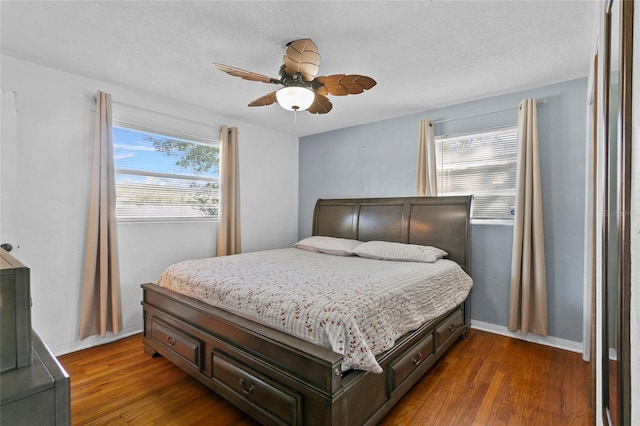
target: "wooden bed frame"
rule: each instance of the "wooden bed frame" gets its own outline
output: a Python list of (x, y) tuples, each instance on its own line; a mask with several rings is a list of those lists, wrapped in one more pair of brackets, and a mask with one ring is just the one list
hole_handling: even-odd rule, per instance
[[(144, 340), (145, 352), (151, 355), (162, 355), (263, 424), (324, 425), (352, 425), (376, 424), (391, 408), (434, 364), (459, 337), (466, 335), (469, 328), (468, 300), (454, 309), (399, 338), (393, 348), (376, 357), (384, 372), (379, 374), (355, 370), (341, 373), (342, 355), (244, 318), (152, 284), (143, 284)], [(313, 234), (363, 240), (382, 240), (436, 246), (444, 250), (469, 273), (470, 267), (470, 196), (458, 197), (412, 197), (318, 200), (314, 211)]]

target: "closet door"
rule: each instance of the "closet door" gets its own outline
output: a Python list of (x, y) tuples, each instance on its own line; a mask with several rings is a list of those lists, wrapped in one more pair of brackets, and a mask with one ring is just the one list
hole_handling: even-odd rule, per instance
[(613, 0), (606, 5), (604, 21), (604, 45), (605, 59), (603, 80), (604, 88), (602, 103), (604, 108), (603, 123), (605, 141), (604, 156), (602, 164), (604, 168), (602, 188), (604, 198), (602, 232), (602, 295), (601, 299), (602, 317), (602, 379), (603, 424), (608, 425), (626, 425), (630, 423), (630, 319), (629, 315), (630, 299), (630, 225), (631, 163), (631, 74), (633, 1)]

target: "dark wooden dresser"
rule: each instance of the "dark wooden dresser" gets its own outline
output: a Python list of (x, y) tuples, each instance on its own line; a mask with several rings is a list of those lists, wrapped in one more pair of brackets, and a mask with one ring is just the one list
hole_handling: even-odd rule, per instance
[(0, 424), (13, 426), (28, 425), (70, 425), (70, 383), (68, 375), (38, 335), (31, 327), (29, 269), (8, 253), (0, 248), (0, 284), (1, 360), (2, 369), (0, 373)]

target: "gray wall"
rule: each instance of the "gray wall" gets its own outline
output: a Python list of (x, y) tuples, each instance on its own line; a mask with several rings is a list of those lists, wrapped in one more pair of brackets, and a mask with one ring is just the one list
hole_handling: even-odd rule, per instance
[[(317, 198), (414, 196), (419, 119), (426, 118), (437, 121), (473, 115), (515, 107), (522, 99), (532, 97), (546, 102), (538, 107), (540, 152), (541, 158), (549, 323), (549, 336), (582, 342), (583, 250), (586, 102), (587, 80), (582, 79), (427, 111), (422, 113), (300, 138), (299, 154), (299, 238), (310, 235), (313, 209)], [(473, 224), (472, 229), (472, 275), (474, 280), (471, 319), (502, 326), (507, 326), (512, 232), (512, 226)], [(451, 134), (517, 124), (517, 114), (515, 110), (437, 124), (436, 135)]]

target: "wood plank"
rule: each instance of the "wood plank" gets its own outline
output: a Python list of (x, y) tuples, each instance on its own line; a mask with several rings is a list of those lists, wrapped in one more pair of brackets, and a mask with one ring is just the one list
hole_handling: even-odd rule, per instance
[[(590, 370), (579, 354), (471, 329), (468, 338), (459, 342), (435, 366), (433, 370), (423, 377), (380, 423), (380, 425), (450, 424), (461, 425), (550, 424), (577, 425), (592, 424), (589, 396)], [(148, 424), (181, 425), (188, 424), (257, 425), (253, 420), (162, 357), (151, 358), (143, 352), (142, 335), (136, 335), (112, 343), (61, 356), (59, 360), (71, 377), (71, 395), (72, 425), (137, 425)]]

